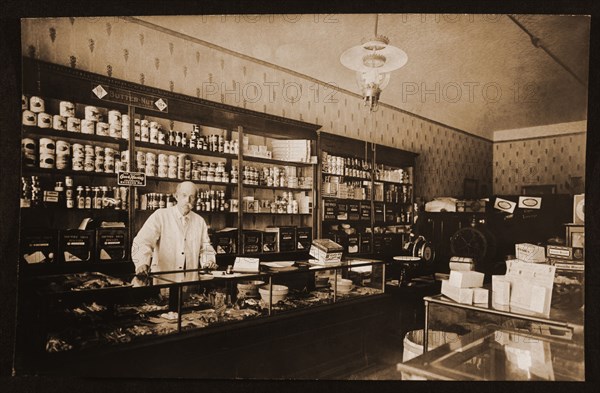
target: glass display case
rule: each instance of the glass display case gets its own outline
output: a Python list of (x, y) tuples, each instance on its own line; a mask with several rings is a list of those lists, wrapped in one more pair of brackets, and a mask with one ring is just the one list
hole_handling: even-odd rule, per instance
[[(501, 305), (493, 302), (492, 296), (488, 296), (488, 302), (480, 304), (462, 304), (454, 301), (441, 294), (424, 298), (425, 308), (425, 331), (432, 331), (451, 332), (459, 335), (472, 332), (484, 326), (515, 329), (520, 331), (552, 337), (559, 339), (583, 344), (583, 326), (584, 316), (583, 307), (568, 309), (552, 306), (548, 314), (543, 314), (531, 312), (508, 305)], [(431, 334), (424, 334), (424, 353), (437, 343), (427, 343)], [(492, 294), (491, 285), (487, 284), (483, 286)]]
[[(584, 381), (584, 348), (583, 307), (566, 309), (552, 306), (548, 314), (534, 313), (508, 305), (495, 304), (490, 296), (487, 303), (477, 304), (461, 304), (442, 295), (424, 296), (425, 310), (425, 322), (423, 338), (423, 354), (397, 365), (397, 370), (402, 372), (402, 379), (453, 380), (499, 380)], [(483, 286), (491, 292), (490, 285)]]
[(553, 337), (516, 331), (509, 329), (482, 328), (428, 352), (405, 363), (399, 363), (396, 369), (402, 373), (403, 379), (482, 381), (583, 381), (585, 376), (584, 371), (584, 351), (582, 346), (574, 342), (557, 339)]
[(334, 266), (316, 265), (306, 261), (261, 262), (259, 274), (229, 273), (225, 271), (184, 271), (155, 273), (145, 276), (126, 275), (114, 276), (93, 272), (56, 275), (32, 278), (25, 287), (28, 317), (22, 327), (28, 334), (16, 365), (26, 373), (34, 373), (46, 364), (74, 358), (81, 354), (88, 356), (108, 350), (150, 345), (161, 340), (193, 335), (202, 335), (268, 321), (297, 311), (329, 306), (371, 296), (383, 294), (385, 289), (385, 263), (375, 260), (351, 259)]

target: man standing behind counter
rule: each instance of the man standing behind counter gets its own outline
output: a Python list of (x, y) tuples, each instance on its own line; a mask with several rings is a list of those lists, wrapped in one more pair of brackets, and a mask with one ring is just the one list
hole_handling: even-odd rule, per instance
[(144, 274), (149, 272), (186, 270), (199, 269), (199, 267), (213, 269), (217, 267), (214, 249), (210, 243), (206, 221), (201, 216), (192, 211), (196, 201), (197, 189), (194, 183), (187, 181), (178, 184), (175, 194), (176, 206), (156, 210), (147, 220), (134, 239), (132, 246), (132, 260), (136, 268), (136, 274)]

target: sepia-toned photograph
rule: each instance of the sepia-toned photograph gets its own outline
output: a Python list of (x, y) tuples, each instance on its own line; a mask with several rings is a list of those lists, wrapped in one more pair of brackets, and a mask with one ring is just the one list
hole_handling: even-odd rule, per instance
[(14, 266), (18, 266), (12, 377), (321, 381), (586, 381), (586, 289), (585, 195), (599, 178), (586, 179), (591, 16), (547, 14), (373, 13), (260, 14), (20, 17), (20, 113), (13, 116), (20, 125), (20, 160), (10, 175), (18, 185), (18, 225), (14, 227)]

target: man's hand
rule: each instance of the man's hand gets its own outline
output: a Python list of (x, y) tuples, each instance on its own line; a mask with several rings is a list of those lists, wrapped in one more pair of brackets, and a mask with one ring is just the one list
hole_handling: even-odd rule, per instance
[(219, 266), (213, 261), (209, 261), (201, 266), (203, 267), (201, 268), (206, 269), (213, 270), (217, 268)]
[(146, 275), (148, 274), (150, 269), (149, 265), (144, 264), (136, 267), (136, 272), (135, 270), (136, 275)]

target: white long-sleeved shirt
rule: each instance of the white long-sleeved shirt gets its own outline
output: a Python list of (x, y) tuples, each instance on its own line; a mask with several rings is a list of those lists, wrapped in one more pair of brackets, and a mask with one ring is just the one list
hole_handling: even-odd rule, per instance
[(134, 239), (131, 252), (132, 260), (136, 267), (143, 265), (150, 265), (152, 272), (191, 269), (198, 269), (199, 263), (203, 267), (210, 262), (215, 262), (215, 252), (210, 242), (206, 223), (202, 217), (192, 211), (184, 217), (175, 205), (171, 207), (157, 210), (149, 217)]

